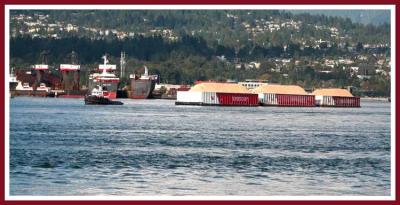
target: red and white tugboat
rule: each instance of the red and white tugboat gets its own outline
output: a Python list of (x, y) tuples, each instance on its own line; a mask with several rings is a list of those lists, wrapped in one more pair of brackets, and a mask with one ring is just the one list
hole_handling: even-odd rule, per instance
[(96, 88), (95, 88), (92, 90), (90, 95), (86, 95), (84, 101), (85, 99), (85, 104), (90, 105), (123, 105), (123, 103), (119, 101), (114, 101), (110, 100), (110, 96), (108, 91), (105, 89), (107, 88), (100, 85), (97, 85)]

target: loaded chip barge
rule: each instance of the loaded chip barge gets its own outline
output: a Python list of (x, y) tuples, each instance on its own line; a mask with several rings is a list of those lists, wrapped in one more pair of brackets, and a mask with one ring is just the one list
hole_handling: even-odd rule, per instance
[(253, 92), (258, 94), (259, 100), (261, 105), (266, 106), (277, 106), (298, 107), (315, 107), (315, 99), (314, 95), (308, 94), (304, 89), (299, 86), (295, 85), (275, 85), (271, 84), (269, 85), (263, 85), (253, 89)]
[(328, 89), (319, 89), (315, 90), (312, 94), (315, 96), (316, 106), (327, 107), (360, 107), (360, 99), (359, 97), (355, 97), (348, 91), (344, 89), (341, 89), (332, 88)]
[(191, 105), (214, 106), (258, 106), (258, 95), (251, 92), (241, 85), (232, 83), (217, 83), (211, 82), (209, 83), (206, 82), (195, 85), (188, 91), (177, 91), (177, 101), (174, 103), (177, 105)]

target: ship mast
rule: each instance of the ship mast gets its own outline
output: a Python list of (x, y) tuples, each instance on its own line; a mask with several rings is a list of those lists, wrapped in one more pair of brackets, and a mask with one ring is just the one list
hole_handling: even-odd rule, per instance
[(40, 54), (40, 60), (41, 62), (39, 63), (43, 64), (47, 64), (48, 59), (47, 56), (48, 58), (48, 53), (50, 52), (47, 51), (42, 51)]
[(78, 54), (74, 51), (72, 51), (70, 55), (71, 59), (71, 64), (75, 64), (73, 65), (78, 64), (77, 55)]
[(147, 66), (144, 66), (145, 69), (144, 76), (148, 76), (148, 70)]
[(105, 54), (102, 58), (104, 59), (104, 63), (103, 72), (101, 73), (106, 74), (107, 72), (107, 67), (106, 66), (108, 62), (107, 57)]
[(126, 62), (125, 58), (126, 58), (125, 52), (122, 51), (121, 53), (120, 64), (120, 70), (121, 68), (120, 72), (120, 76), (122, 80), (123, 79), (125, 74), (125, 70)]

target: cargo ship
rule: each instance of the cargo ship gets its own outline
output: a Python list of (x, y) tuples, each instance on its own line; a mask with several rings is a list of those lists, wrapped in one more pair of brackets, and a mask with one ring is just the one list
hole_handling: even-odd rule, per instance
[(61, 78), (61, 89), (63, 90), (63, 94), (58, 97), (69, 98), (79, 98), (84, 97), (86, 91), (82, 91), (79, 84), (80, 80), (80, 66), (77, 62), (76, 58), (76, 53), (73, 51), (70, 55), (71, 60), (71, 64), (60, 64)]
[(100, 85), (103, 89), (107, 91), (106, 93), (106, 97), (110, 99), (115, 99), (117, 95), (117, 91), (119, 80), (119, 79), (114, 73), (116, 70), (116, 65), (112, 64), (108, 64), (107, 56), (105, 54), (102, 58), (104, 59), (104, 63), (99, 65), (98, 69), (97, 69), (96, 73), (94, 73), (90, 74), (89, 79), (89, 91), (91, 91)]
[(26, 96), (24, 95), (30, 96), (34, 96), (45, 97), (49, 96), (52, 89), (59, 89), (61, 85), (61, 82), (59, 77), (53, 74), (43, 72), (40, 77), (40, 81), (37, 80), (38, 76), (37, 77), (38, 73), (37, 73), (34, 68), (33, 70), (29, 71), (18, 70), (16, 73), (16, 77), (18, 82), (18, 84), (15, 89), (15, 95), (18, 96)]
[(46, 64), (37, 64), (33, 66), (34, 71), (36, 75), (36, 80), (33, 87), (35, 91), (40, 85), (41, 85), (45, 84), (44, 77), (45, 74), (48, 69), (48, 65)]
[(41, 60), (40, 64), (36, 64), (31, 66), (30, 70), (17, 70), (15, 73), (17, 80), (19, 83), (15, 89), (15, 95), (21, 95), (36, 96), (45, 97), (49, 96), (51, 89), (60, 89), (61, 83), (60, 78), (49, 71), (49, 66), (47, 63), (47, 57), (48, 51), (43, 51), (40, 55)]
[(128, 93), (129, 98), (136, 99), (147, 99), (152, 97), (152, 93), (155, 87), (155, 85), (158, 80), (158, 75), (149, 75), (148, 73), (148, 69), (145, 65), (144, 67), (145, 71), (144, 70), (144, 74), (140, 76), (140, 77), (135, 74), (131, 74), (130, 77), (130, 81), (131, 85), (130, 86), (130, 90)]

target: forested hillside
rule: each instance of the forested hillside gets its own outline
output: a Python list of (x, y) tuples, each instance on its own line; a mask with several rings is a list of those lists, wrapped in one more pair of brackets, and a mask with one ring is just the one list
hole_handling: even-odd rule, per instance
[(31, 64), (40, 63), (39, 55), (43, 51), (47, 51), (48, 62), (54, 71), (60, 63), (67, 63), (66, 56), (72, 51), (77, 52), (82, 66), (81, 75), (85, 75), (101, 61), (100, 57), (105, 53), (109, 54), (112, 62), (118, 65), (120, 52), (125, 51), (128, 57), (127, 72), (141, 72), (142, 65), (147, 65), (152, 73), (159, 74), (163, 83), (192, 83), (196, 80), (243, 80), (248, 78), (269, 80), (271, 82), (302, 85), (307, 88), (324, 87), (337, 87), (354, 86), (360, 90), (370, 92), (377, 95), (388, 95), (390, 90), (390, 24), (383, 24), (378, 26), (353, 23), (350, 19), (306, 14), (293, 14), (281, 11), (210, 10), (204, 11), (175, 10), (151, 11), (107, 11), (103, 10), (53, 11), (12, 11), (10, 31), (11, 63), (13, 67), (28, 69)]
[(332, 16), (340, 17), (344, 18), (348, 18), (357, 23), (378, 25), (385, 24), (390, 24), (390, 11), (388, 10), (293, 10), (289, 12), (296, 14), (305, 13), (315, 15), (313, 14)]

